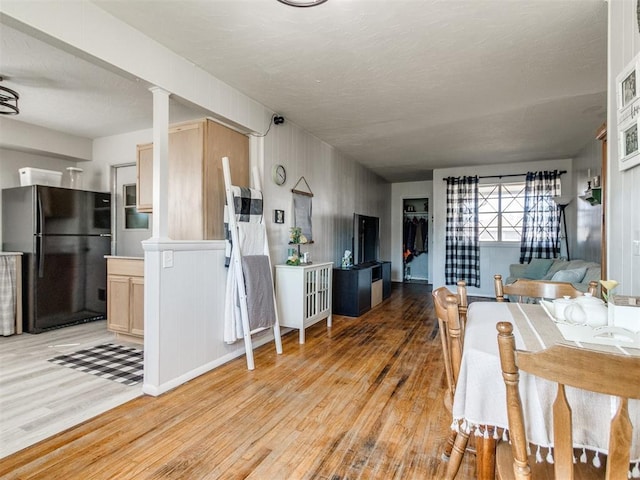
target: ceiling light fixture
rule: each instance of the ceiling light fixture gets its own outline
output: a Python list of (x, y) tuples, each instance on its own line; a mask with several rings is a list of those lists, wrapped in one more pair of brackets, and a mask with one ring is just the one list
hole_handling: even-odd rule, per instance
[(277, 0), (280, 2), (287, 5), (295, 7), (310, 7), (314, 6), (319, 5), (326, 2), (328, 0)]
[[(18, 104), (19, 94), (15, 91), (6, 87), (0, 86), (0, 114), (7, 115), (14, 115), (19, 114), (19, 109)], [(3, 82), (3, 77), (0, 75), (0, 82)]]

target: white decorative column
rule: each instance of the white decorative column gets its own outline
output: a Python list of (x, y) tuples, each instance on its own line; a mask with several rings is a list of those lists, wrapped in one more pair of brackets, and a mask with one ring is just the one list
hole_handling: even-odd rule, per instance
[(168, 241), (168, 171), (169, 165), (168, 156), (169, 100), (170, 93), (158, 87), (149, 88), (153, 95), (153, 214), (152, 237), (142, 243), (144, 251), (144, 273), (145, 277), (144, 294), (144, 379), (143, 392), (157, 396), (160, 384), (161, 368), (161, 330), (163, 322), (161, 303), (162, 265), (162, 250), (159, 245)]
[(159, 239), (164, 240), (168, 239), (168, 159), (169, 99), (170, 93), (158, 87), (153, 87), (149, 89), (153, 95), (153, 214), (152, 239)]

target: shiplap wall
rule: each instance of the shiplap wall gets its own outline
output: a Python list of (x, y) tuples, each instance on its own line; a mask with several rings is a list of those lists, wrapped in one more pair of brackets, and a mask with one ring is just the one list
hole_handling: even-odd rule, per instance
[[(391, 190), (391, 185), (358, 164), (343, 156), (332, 147), (316, 138), (285, 119), (284, 125), (273, 126), (264, 142), (264, 206), (267, 217), (271, 255), (273, 263), (283, 263), (286, 259), (290, 228), (293, 224), (291, 188), (304, 176), (313, 193), (312, 206), (313, 244), (301, 248), (302, 252), (309, 251), (313, 262), (331, 261), (338, 265), (345, 249), (351, 249), (353, 214), (358, 213), (380, 217), (380, 255), (382, 259), (389, 260), (391, 240), (390, 206), (388, 201)], [(271, 172), (274, 164), (282, 164), (287, 170), (287, 179), (284, 185), (278, 186), (271, 180)], [(274, 209), (285, 210), (285, 224), (276, 224), (272, 221)], [(305, 182), (300, 182), (297, 189), (306, 190)]]
[(575, 184), (572, 214), (575, 210), (576, 215), (571, 217), (571, 222), (566, 225), (569, 233), (570, 251), (571, 258), (580, 259), (601, 263), (601, 235), (602, 205), (591, 205), (580, 197), (587, 188), (590, 173), (591, 177), (602, 174), (602, 144), (600, 140), (595, 139), (596, 125), (594, 128), (594, 139), (585, 146), (578, 156), (573, 159), (573, 175)]
[(640, 295), (640, 256), (633, 255), (633, 241), (640, 241), (640, 166), (624, 171), (618, 170), (617, 122), (616, 89), (615, 80), (620, 71), (640, 52), (640, 35), (638, 28), (635, 0), (611, 0), (609, 4), (609, 36), (608, 55), (609, 59), (608, 110), (608, 138), (607, 221), (608, 278), (617, 280), (620, 284), (617, 291), (619, 294)]

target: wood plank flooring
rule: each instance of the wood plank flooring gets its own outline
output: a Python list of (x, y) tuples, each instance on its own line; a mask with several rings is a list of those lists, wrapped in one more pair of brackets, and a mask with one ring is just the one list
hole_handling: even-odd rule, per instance
[(129, 386), (48, 362), (53, 357), (110, 342), (136, 346), (122, 341), (115, 341), (115, 335), (107, 330), (105, 320), (53, 330), (35, 335), (28, 334), (0, 337), (0, 458), (4, 457), (142, 395), (142, 384)]
[[(322, 322), (307, 329), (306, 345), (299, 345), (297, 331), (288, 333), (283, 339), (284, 355), (277, 356), (271, 343), (256, 350), (256, 371), (247, 371), (243, 356), (159, 397), (142, 396), (0, 461), (0, 478), (41, 479), (318, 479), (335, 480), (358, 479), (421, 479), (442, 478), (447, 465), (440, 458), (450, 419), (443, 405), (444, 383), (441, 351), (430, 294), (425, 285), (394, 285), (392, 297), (360, 318), (335, 316), (331, 330)], [(467, 453), (458, 478), (474, 478), (475, 459)]]

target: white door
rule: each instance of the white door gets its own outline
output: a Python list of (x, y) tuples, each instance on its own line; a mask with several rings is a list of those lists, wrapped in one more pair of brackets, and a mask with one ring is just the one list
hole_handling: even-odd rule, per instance
[(134, 165), (115, 166), (115, 191), (113, 195), (115, 199), (115, 255), (121, 256), (140, 257), (145, 256), (140, 242), (151, 237), (151, 227), (152, 215), (138, 212), (136, 208), (136, 166)]

